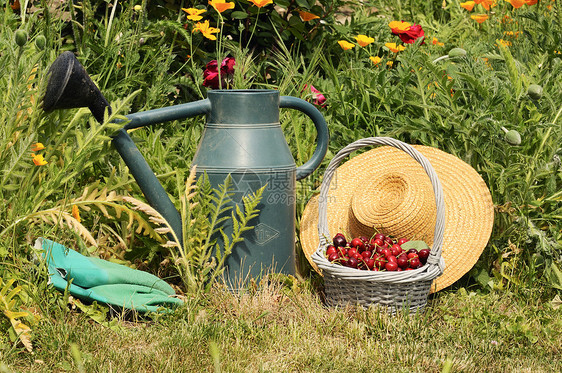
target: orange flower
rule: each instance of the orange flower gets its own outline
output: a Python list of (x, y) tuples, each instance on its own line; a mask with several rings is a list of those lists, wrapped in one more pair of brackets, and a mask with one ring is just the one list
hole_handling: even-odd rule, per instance
[(189, 14), (188, 15), (186, 18), (189, 20), (196, 21), (202, 20), (200, 19), (204, 18), (199, 14), (201, 14), (207, 11), (205, 9), (187, 8), (182, 8), (182, 10)]
[(385, 45), (391, 52), (396, 53), (397, 53), (406, 49), (405, 46), (401, 45), (397, 45), (396, 43), (385, 43)]
[(382, 60), (381, 57), (377, 56), (370, 56), (369, 58), (372, 62), (374, 65), (378, 65), (381, 61)]
[(433, 45), (444, 46), (444, 43), (440, 42), (439, 42), (437, 38), (433, 37), (432, 42)]
[(406, 32), (411, 26), (411, 24), (407, 22), (401, 21), (393, 21), (389, 23), (389, 27), (391, 28), (393, 32), (397, 34), (399, 33)]
[(42, 143), (38, 142), (36, 143), (34, 143), (31, 147), (31, 151), (34, 152), (36, 152), (45, 149), (45, 147)]
[(527, 1), (525, 0), (505, 0), (508, 2), (515, 8), (517, 9), (521, 7), (527, 3)]
[(362, 47), (364, 47), (374, 42), (374, 38), (369, 37), (365, 35), (359, 35), (354, 38), (356, 39), (358, 44)]
[(478, 14), (476, 15), (471, 15), (471, 18), (480, 24), (487, 20), (490, 17), (486, 14)]
[(75, 205), (73, 205), (72, 208), (72, 216), (79, 222), (81, 222), (81, 220), (78, 207)]
[(538, 0), (526, 0), (527, 5), (529, 5), (529, 6), (537, 4)]
[(266, 5), (273, 3), (273, 0), (248, 0), (251, 2), (257, 7), (260, 8)]
[(48, 162), (44, 160), (44, 159), (43, 155), (37, 155), (33, 153), (32, 152), (33, 163), (37, 166), (42, 166), (47, 164)]
[(305, 11), (301, 11), (299, 10), (298, 12), (301, 18), (305, 23), (314, 19), (319, 19), (320, 17), (316, 15)]
[(490, 10), (491, 7), (495, 7), (497, 4), (496, 5), (496, 0), (474, 0), (476, 4), (481, 4), (486, 10)]
[(347, 50), (351, 49), (355, 47), (355, 44), (348, 42), (344, 40), (342, 40), (338, 41), (338, 43), (343, 50)]
[[(209, 4), (219, 13), (221, 13), (225, 11), (226, 10), (234, 8), (235, 4), (226, 2), (226, 0), (209, 0), (208, 3)], [(216, 39), (212, 39), (210, 40), (214, 40)]]
[(211, 40), (216, 40), (216, 36), (212, 35), (219, 32), (220, 31), (218, 28), (210, 27), (208, 19), (207, 21), (206, 19), (203, 23), (199, 22), (195, 25), (192, 31), (192, 33), (199, 31), (203, 34), (203, 36)]
[(460, 2), (460, 6), (469, 11), (472, 11), (476, 3), (474, 2), (476, 1), (469, 1), (461, 3)]

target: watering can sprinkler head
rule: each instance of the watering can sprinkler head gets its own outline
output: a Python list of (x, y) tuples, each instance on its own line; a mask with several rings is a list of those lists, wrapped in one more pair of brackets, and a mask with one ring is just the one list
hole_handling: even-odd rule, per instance
[(48, 70), (49, 78), (45, 95), (43, 101), (43, 109), (47, 112), (57, 109), (67, 109), (84, 107), (88, 107), (95, 118), (98, 122), (103, 123), (106, 107), (111, 115), (111, 107), (101, 92), (91, 79), (84, 68), (76, 58), (72, 52), (66, 51), (57, 57)]

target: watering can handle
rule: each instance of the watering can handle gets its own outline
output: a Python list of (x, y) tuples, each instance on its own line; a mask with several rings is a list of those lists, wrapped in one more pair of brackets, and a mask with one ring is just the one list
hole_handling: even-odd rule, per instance
[(317, 139), (317, 146), (311, 158), (303, 165), (297, 168), (296, 173), (296, 179), (299, 180), (309, 175), (318, 168), (326, 154), (329, 140), (329, 133), (327, 125), (324, 118), (318, 109), (306, 101), (292, 96), (281, 96), (279, 104), (280, 108), (287, 108), (299, 110), (311, 118), (316, 128), (318, 136)]

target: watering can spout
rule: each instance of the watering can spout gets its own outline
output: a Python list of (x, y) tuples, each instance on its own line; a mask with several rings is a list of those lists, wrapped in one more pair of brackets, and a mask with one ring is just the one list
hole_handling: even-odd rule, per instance
[[(211, 109), (208, 99), (164, 108), (130, 114), (126, 116), (127, 122), (123, 128), (114, 136), (112, 142), (131, 172), (151, 206), (155, 208), (170, 224), (178, 241), (182, 240), (181, 220), (180, 215), (148, 164), (126, 131), (127, 130), (153, 124), (182, 119), (193, 116), (208, 113)], [(88, 107), (97, 121), (103, 124), (105, 111), (111, 114), (111, 106), (89, 76), (84, 68), (71, 52), (64, 52), (54, 61), (49, 69), (49, 78), (45, 95), (43, 99), (43, 107), (46, 112), (58, 109), (67, 109), (83, 107)]]

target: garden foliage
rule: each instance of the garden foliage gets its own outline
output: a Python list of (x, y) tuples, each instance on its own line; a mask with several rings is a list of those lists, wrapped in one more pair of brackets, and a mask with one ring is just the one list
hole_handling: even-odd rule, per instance
[[(208, 90), (203, 72), (211, 61), (234, 57), (233, 73), (223, 88), (269, 88), (316, 103), (330, 125), (331, 139), (327, 160), (346, 144), (363, 137), (390, 136), (409, 143), (435, 146), (466, 161), (480, 173), (492, 192), (496, 216), (492, 237), (482, 257), (467, 279), (486, 291), (539, 287), (551, 295), (562, 290), (562, 97), (562, 3), (548, 0), (519, 2), (498, 0), (470, 3), (457, 0), (399, 2), (387, 0), (373, 2), (285, 0), (263, 1), (101, 1), (3, 1), (0, 17), (0, 97), (0, 203), (0, 253), (4, 286), (18, 285), (10, 294), (12, 339), (19, 337), (27, 348), (25, 331), (17, 331), (14, 320), (23, 318), (18, 306), (38, 303), (36, 282), (29, 281), (29, 275), (44, 279), (44, 272), (34, 264), (30, 245), (37, 236), (45, 236), (111, 260), (156, 272), (190, 292), (211, 276), (212, 257), (220, 261), (221, 253), (208, 238), (220, 228), (212, 224), (197, 237), (191, 250), (202, 250), (199, 264), (189, 266), (189, 253), (164, 244), (166, 231), (149, 219), (155, 215), (142, 207), (143, 196), (109, 142), (118, 125), (111, 122), (128, 113), (202, 99)], [(188, 174), (203, 127), (201, 118), (134, 131), (130, 133), (165, 187), (184, 218), (184, 228), (193, 232), (210, 212), (221, 213), (223, 199), (228, 198), (228, 184), (214, 198), (208, 187), (200, 196)], [(59, 53), (71, 49), (112, 104), (113, 114), (97, 124), (85, 108), (45, 113), (40, 105), (49, 65)], [(282, 124), (297, 165), (304, 163), (314, 151), (315, 127), (296, 111), (282, 112)], [(299, 184), (299, 213), (318, 185), (322, 169)], [(233, 211), (228, 218), (240, 221), (240, 230), (249, 229), (259, 195), (248, 201), (246, 211)], [(225, 242), (235, 244), (237, 233)], [(393, 22), (404, 21), (414, 28)]]

